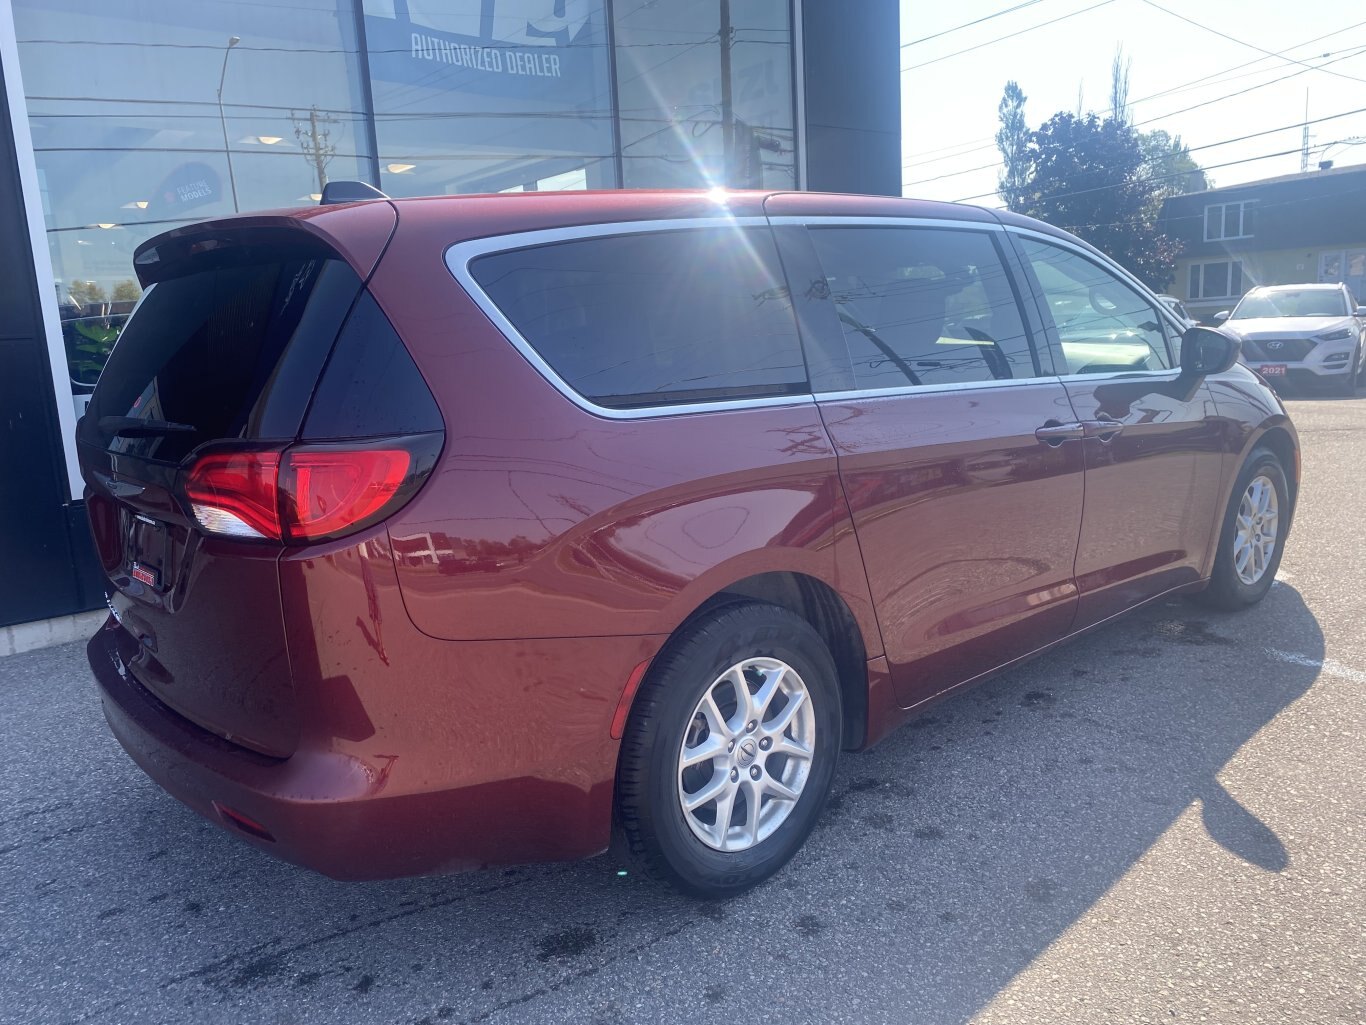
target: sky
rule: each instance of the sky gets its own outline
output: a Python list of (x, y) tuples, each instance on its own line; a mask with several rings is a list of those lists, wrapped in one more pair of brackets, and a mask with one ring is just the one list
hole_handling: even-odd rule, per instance
[(1002, 205), (995, 192), (1001, 161), (993, 143), (1005, 81), (1015, 79), (1027, 97), (1025, 116), (1032, 129), (1059, 111), (1089, 111), (1108, 114), (1112, 62), (1119, 45), (1130, 62), (1130, 120), (1142, 130), (1162, 129), (1181, 137), (1217, 187), (1299, 172), (1307, 88), (1310, 121), (1358, 110), (1362, 112), (1311, 124), (1311, 170), (1326, 158), (1337, 167), (1366, 163), (1366, 5), (1330, 0), (981, 0), (943, 4), (920, 0), (901, 0), (903, 169), (903, 194), (920, 198)]

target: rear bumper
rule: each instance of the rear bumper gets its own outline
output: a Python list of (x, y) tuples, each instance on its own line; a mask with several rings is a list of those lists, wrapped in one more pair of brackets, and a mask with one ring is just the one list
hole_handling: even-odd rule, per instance
[[(499, 766), (462, 767), (456, 760), (384, 743), (356, 747), (336, 738), (306, 739), (290, 758), (276, 759), (242, 748), (195, 725), (162, 703), (127, 671), (129, 635), (111, 619), (88, 643), (88, 656), (111, 729), (128, 754), (158, 785), (199, 814), (276, 856), (341, 880), (361, 880), (451, 872), (493, 865), (585, 857), (603, 850), (608, 842), (615, 746), (607, 734), (611, 708), (603, 714), (590, 765), (565, 765), (552, 778), (529, 761), (517, 772), (517, 756)], [(259, 825), (267, 835), (253, 835), (234, 815)]]

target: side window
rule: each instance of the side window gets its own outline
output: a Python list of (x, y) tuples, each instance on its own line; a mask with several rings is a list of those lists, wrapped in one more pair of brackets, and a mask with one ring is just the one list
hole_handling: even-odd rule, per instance
[(848, 346), (857, 387), (865, 389), (1038, 377), (1038, 369), (1005, 267), (989, 232), (918, 227), (811, 227), (810, 234), (828, 282)]
[(768, 228), (720, 228), (595, 237), (488, 255), (472, 262), (471, 274), (519, 333), (571, 388), (601, 406), (624, 408), (802, 394), (810, 391), (790, 299), (779, 266), (775, 246)]
[(1027, 238), (1020, 238), (1021, 246), (1039, 283), (1044, 305), (1056, 328), (1068, 374), (1078, 374), (1167, 369), (1171, 367), (1162, 317), (1147, 299), (1109, 271), (1069, 249)]

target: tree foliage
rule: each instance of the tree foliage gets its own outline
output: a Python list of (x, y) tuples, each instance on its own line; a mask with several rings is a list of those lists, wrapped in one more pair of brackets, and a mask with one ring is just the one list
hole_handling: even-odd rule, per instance
[(1128, 124), (1114, 118), (1101, 119), (1092, 113), (1080, 118), (1068, 112), (1054, 115), (1031, 135), (1028, 151), (1030, 173), (1021, 200), (1020, 211), (1077, 234), (1122, 264), (1159, 291), (1172, 280), (1178, 246), (1158, 230), (1156, 223), (1162, 198), (1151, 173), (1142, 139)]
[(1024, 193), (1030, 175), (1029, 148), (1031, 133), (1025, 120), (1024, 107), (1027, 98), (1015, 81), (1011, 80), (1006, 83), (1003, 96), (998, 107), (1000, 126), (995, 136), (996, 145), (1002, 156), (1004, 167), (998, 179), (999, 193), (1009, 210), (1020, 211)]
[(1145, 157), (1145, 167), (1157, 190), (1159, 202), (1168, 197), (1206, 190), (1212, 187), (1212, 182), (1190, 154), (1189, 149), (1182, 141), (1180, 136), (1172, 136), (1164, 130), (1156, 130), (1138, 134)]

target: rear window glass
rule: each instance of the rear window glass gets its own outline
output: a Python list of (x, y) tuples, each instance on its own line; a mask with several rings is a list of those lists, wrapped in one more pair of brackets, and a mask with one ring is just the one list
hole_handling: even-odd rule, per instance
[(102, 419), (122, 417), (182, 424), (192, 429), (148, 436), (118, 436), (107, 430), (100, 432), (110, 450), (175, 462), (204, 441), (224, 439), (289, 439), (296, 435), (323, 363), (361, 284), (354, 271), (340, 259), (304, 257), (222, 266), (161, 281), (151, 288), (118, 340), (103, 371), (87, 411), (88, 430), (97, 430)]
[(945, 229), (880, 227), (814, 227), (810, 233), (838, 309), (858, 388), (869, 389), (1030, 378), (1040, 373), (1002, 260), (989, 234)]
[(472, 263), (472, 275), (519, 333), (571, 388), (601, 406), (622, 408), (800, 394), (809, 390), (792, 309), (770, 233), (765, 229), (691, 229), (645, 234), (591, 238), (485, 256)]

